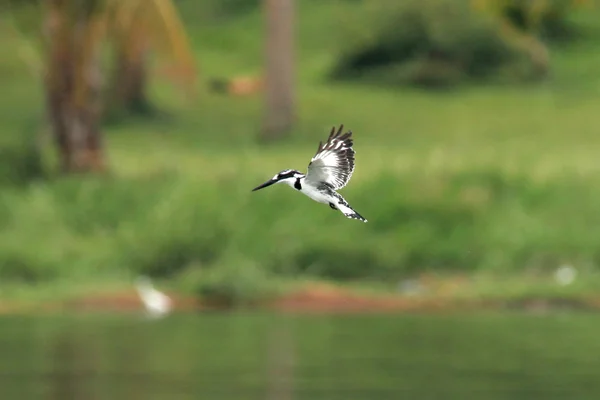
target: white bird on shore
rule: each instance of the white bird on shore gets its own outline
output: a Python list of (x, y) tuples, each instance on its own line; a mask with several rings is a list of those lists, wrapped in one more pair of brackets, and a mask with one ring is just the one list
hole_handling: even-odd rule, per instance
[(149, 278), (144, 276), (141, 276), (136, 279), (135, 285), (139, 295), (149, 315), (153, 317), (160, 317), (169, 313), (172, 309), (172, 301), (168, 296), (154, 288)]
[(577, 275), (577, 270), (570, 265), (563, 265), (556, 270), (554, 276), (557, 283), (562, 286), (565, 286), (573, 283)]

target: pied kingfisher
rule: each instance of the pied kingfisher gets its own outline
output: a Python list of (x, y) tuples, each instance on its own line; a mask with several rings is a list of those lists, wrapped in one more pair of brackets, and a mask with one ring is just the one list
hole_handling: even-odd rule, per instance
[(336, 192), (347, 184), (351, 177), (355, 166), (355, 152), (352, 147), (353, 143), (351, 130), (341, 135), (343, 127), (342, 124), (337, 131), (333, 127), (325, 144), (320, 142), (316, 153), (311, 160), (308, 166), (308, 171), (306, 175), (296, 170), (288, 169), (280, 172), (268, 181), (253, 189), (255, 191), (277, 183), (284, 183), (306, 195), (317, 202), (327, 204), (333, 209), (341, 211), (346, 217), (366, 222), (368, 221), (355, 211), (341, 195)]

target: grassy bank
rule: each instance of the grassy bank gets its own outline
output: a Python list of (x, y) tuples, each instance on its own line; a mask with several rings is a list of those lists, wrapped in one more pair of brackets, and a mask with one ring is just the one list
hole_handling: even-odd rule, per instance
[[(549, 274), (562, 264), (572, 264), (586, 276), (594, 276), (599, 261), (600, 147), (596, 68), (600, 59), (592, 50), (596, 42), (584, 41), (553, 52), (553, 77), (546, 83), (522, 87), (484, 86), (439, 93), (324, 82), (323, 73), (335, 60), (336, 37), (322, 38), (333, 29), (331, 19), (339, 6), (309, 2), (300, 9), (299, 122), (289, 141), (260, 146), (255, 140), (261, 119), (261, 97), (234, 98), (203, 92), (194, 104), (184, 104), (160, 83), (153, 87), (153, 97), (168, 115), (147, 120), (122, 122), (107, 127), (107, 148), (112, 174), (102, 177), (37, 179), (25, 185), (5, 185), (0, 192), (0, 285), (24, 286), (39, 283), (60, 287), (94, 281), (117, 285), (140, 273), (166, 278), (185, 291), (240, 293), (250, 295), (282, 286), (278, 282), (317, 278), (348, 282), (371, 282), (392, 289), (400, 279), (429, 272), (476, 276)], [(251, 194), (250, 189), (287, 167), (304, 170), (318, 143), (332, 126), (341, 122), (355, 132), (357, 169), (343, 195), (369, 222), (363, 225), (280, 186)], [(187, 4), (186, 18), (201, 21), (190, 27), (204, 76), (255, 73), (260, 65), (260, 17), (257, 11), (213, 20)], [(25, 72), (19, 70), (7, 49), (3, 68), (11, 74), (1, 77), (7, 94), (0, 97), (0, 110), (6, 144), (37, 131), (35, 116), (41, 115), (39, 94)]]

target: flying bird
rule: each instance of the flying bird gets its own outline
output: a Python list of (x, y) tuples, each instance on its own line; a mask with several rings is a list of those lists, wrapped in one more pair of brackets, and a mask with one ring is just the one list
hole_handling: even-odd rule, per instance
[(271, 179), (255, 188), (251, 191), (255, 191), (279, 183), (284, 183), (320, 203), (327, 204), (333, 209), (341, 211), (346, 217), (366, 222), (368, 221), (354, 210), (348, 203), (337, 191), (347, 185), (354, 171), (355, 165), (355, 152), (353, 147), (352, 130), (342, 134), (343, 125), (336, 131), (334, 126), (325, 144), (320, 142), (316, 153), (312, 158), (308, 166), (308, 170), (306, 175), (296, 170), (290, 169), (281, 171)]

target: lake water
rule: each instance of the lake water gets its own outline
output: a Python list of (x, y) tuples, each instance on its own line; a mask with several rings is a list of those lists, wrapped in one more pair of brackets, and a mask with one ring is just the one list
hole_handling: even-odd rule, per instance
[(600, 399), (600, 317), (583, 313), (536, 315), (513, 314), (431, 315), (286, 316), (257, 313), (176, 314), (162, 320), (148, 320), (135, 315), (101, 315), (1, 317), (0, 322), (0, 400), (55, 399), (149, 399), (272, 399), (350, 400), (417, 399), (511, 399)]

